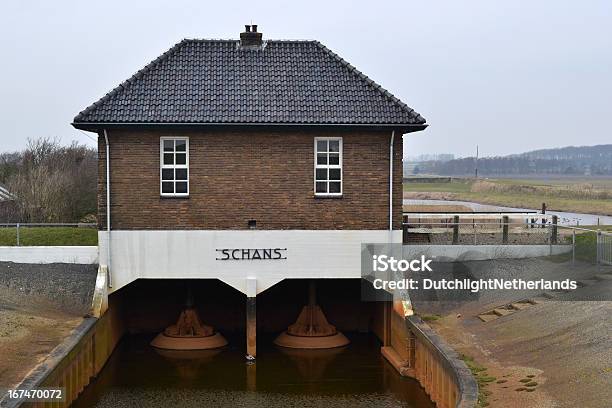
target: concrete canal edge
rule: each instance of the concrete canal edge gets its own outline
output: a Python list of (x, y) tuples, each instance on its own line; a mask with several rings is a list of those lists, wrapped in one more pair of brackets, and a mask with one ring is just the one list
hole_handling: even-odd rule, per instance
[(475, 407), (478, 401), (478, 385), (470, 370), (455, 351), (432, 329), (419, 317), (414, 315), (406, 316), (402, 302), (394, 302), (393, 308), (389, 311), (390, 317), (381, 353), (396, 369), (401, 376), (416, 378), (438, 408), (470, 408)]
[[(448, 392), (448, 383), (444, 384), (444, 377), (450, 377), (456, 388), (458, 396), (453, 407), (460, 408), (470, 408), (475, 407), (478, 401), (478, 385), (470, 370), (465, 363), (453, 349), (432, 329), (418, 316), (410, 316), (405, 319), (408, 329), (416, 338), (418, 343), (426, 347), (430, 360), (438, 361), (440, 373), (434, 373), (433, 370), (422, 367), (425, 363), (425, 359), (416, 358), (416, 366), (415, 371), (418, 379), (438, 407), (450, 406), (443, 400)], [(429, 365), (430, 368), (436, 365)]]
[[(118, 319), (109, 311), (100, 318), (86, 317), (82, 322), (61, 344), (54, 348), (45, 360), (33, 369), (15, 389), (29, 389), (45, 387), (63, 389), (63, 400), (51, 403), (55, 407), (69, 407), (77, 398), (82, 391), (102, 369), (115, 348), (123, 332)], [(27, 403), (27, 407), (42, 407), (49, 406), (49, 402), (30, 402), (23, 399), (10, 399), (5, 395), (0, 402), (0, 408), (15, 408)]]
[[(65, 368), (64, 360), (68, 360), (74, 351), (93, 329), (98, 319), (94, 318), (85, 318), (83, 321), (63, 342), (53, 349), (43, 362), (36, 366), (22, 381), (15, 389), (22, 389), (24, 390), (43, 387), (47, 386), (48, 380), (56, 372)], [(20, 406), (27, 401), (24, 399), (9, 399), (6, 395), (0, 402), (0, 407), (5, 408), (12, 408)]]

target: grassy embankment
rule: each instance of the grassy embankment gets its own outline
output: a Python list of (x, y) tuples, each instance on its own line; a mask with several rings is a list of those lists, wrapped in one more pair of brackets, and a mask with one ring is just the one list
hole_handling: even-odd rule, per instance
[[(20, 227), (20, 246), (93, 246), (97, 245), (97, 229), (93, 228), (81, 227)], [(4, 227), (0, 229), (0, 246), (16, 246), (16, 228), (12, 227)]]
[(568, 179), (545, 180), (483, 179), (476, 181), (469, 179), (454, 179), (449, 182), (404, 182), (404, 198), (458, 200), (513, 207), (539, 209), (544, 202), (550, 210), (607, 215), (612, 215), (612, 179), (593, 180), (590, 184), (584, 180)]

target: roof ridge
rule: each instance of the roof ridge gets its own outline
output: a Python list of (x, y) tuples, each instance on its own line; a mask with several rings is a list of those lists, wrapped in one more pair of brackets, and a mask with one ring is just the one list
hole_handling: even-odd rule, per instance
[(185, 38), (177, 43), (132, 75), (131, 77), (124, 81), (107, 93), (101, 98), (87, 107), (76, 115), (73, 121), (76, 122), (83, 119), (83, 117), (97, 107), (105, 102), (113, 96), (127, 88), (133, 81), (142, 77), (143, 75), (161, 62), (165, 60), (172, 54), (178, 50), (181, 46), (191, 40)]
[(408, 113), (413, 113), (417, 115), (417, 118), (422, 116), (413, 109), (375, 81), (370, 78), (365, 74), (352, 65), (319, 41), (315, 40), (314, 43), (318, 45), (322, 50), (346, 67), (359, 78), (372, 88), (378, 91), (391, 101), (399, 105)]
[[(226, 39), (204, 38), (187, 38), (183, 41), (202, 42), (236, 42), (241, 40), (239, 39)], [(266, 39), (263, 41), (280, 42), (284, 42), (289, 43), (294, 42), (298, 43), (311, 42), (318, 42), (313, 39)]]

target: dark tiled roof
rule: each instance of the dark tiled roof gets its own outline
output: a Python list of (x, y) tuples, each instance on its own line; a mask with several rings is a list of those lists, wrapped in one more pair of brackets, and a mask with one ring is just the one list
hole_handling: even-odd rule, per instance
[(237, 40), (183, 40), (74, 118), (76, 127), (98, 123), (137, 123), (228, 124), (237, 123), (286, 124), (425, 125), (425, 119), (412, 109), (317, 41), (265, 41), (263, 47), (241, 48)]

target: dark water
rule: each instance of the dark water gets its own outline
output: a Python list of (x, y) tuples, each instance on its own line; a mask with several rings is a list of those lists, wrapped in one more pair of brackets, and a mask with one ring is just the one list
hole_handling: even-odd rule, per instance
[[(347, 335), (353, 343), (342, 349), (315, 351), (289, 351), (273, 346), (270, 339), (258, 338), (258, 356), (256, 364), (246, 365), (242, 349), (230, 346), (220, 351), (194, 352), (173, 352), (163, 355), (149, 346), (150, 336), (127, 336), (120, 344), (99, 376), (85, 391), (73, 406), (78, 408), (91, 407), (298, 407), (398, 407), (429, 408), (434, 406), (415, 380), (400, 377), (379, 353), (380, 343), (373, 335)], [(240, 344), (237, 339), (229, 344)]]

